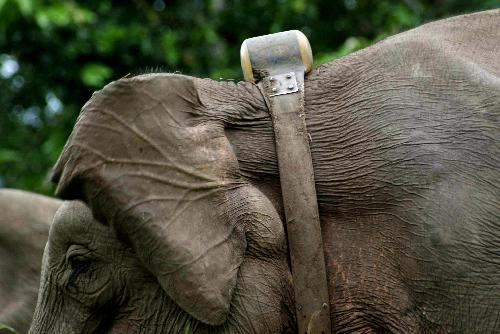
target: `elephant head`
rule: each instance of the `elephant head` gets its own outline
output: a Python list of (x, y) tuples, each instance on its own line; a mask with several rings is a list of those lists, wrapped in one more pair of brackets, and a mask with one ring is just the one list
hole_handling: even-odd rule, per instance
[[(386, 40), (357, 53), (318, 67), (305, 80), (305, 113), (309, 133), (327, 267), (332, 319), (335, 332), (374, 333), (382, 332), (405, 333), (416, 332), (493, 333), (498, 328), (500, 279), (498, 208), (498, 111), (500, 107), (498, 49), (498, 10), (436, 22)], [(58, 195), (66, 199), (79, 199), (88, 204), (94, 217), (105, 225), (137, 258), (142, 269), (149, 271), (169, 299), (196, 321), (215, 328), (247, 319), (240, 308), (254, 310), (264, 306), (274, 311), (255, 311), (254, 322), (264, 315), (270, 324), (293, 322), (290, 278), (272, 123), (260, 88), (250, 83), (219, 82), (172, 74), (151, 74), (117, 80), (93, 95), (83, 109), (54, 171)], [(243, 270), (249, 261), (258, 261), (270, 276), (259, 282), (254, 271), (255, 289), (242, 293), (240, 276), (247, 277)], [(242, 295), (248, 298), (235, 307)], [(270, 325), (269, 332), (280, 331)], [(249, 331), (266, 331), (250, 327)]]
[[(215, 329), (221, 333), (237, 332), (239, 328), (250, 328), (259, 333), (293, 332), (293, 317), (285, 307), (292, 304), (287, 269), (278, 261), (265, 263), (256, 258), (247, 259), (241, 265), (236, 279), (237, 285), (233, 292), (235, 296), (231, 304), (231, 315), (225, 324), (217, 327), (209, 326), (195, 319), (179, 307), (160, 286), (157, 279), (143, 264), (131, 247), (118, 240), (111, 228), (94, 220), (88, 207), (80, 201), (72, 201), (64, 204), (58, 211), (50, 231), (49, 241), (44, 254), (39, 300), (30, 333), (194, 333), (208, 333)], [(259, 299), (258, 304), (254, 299), (256, 295)]]
[(56, 179), (60, 179), (57, 193), (64, 198), (82, 198), (88, 203), (99, 220), (111, 226), (125, 242), (129, 243), (143, 263), (155, 276), (168, 295), (195, 318), (213, 326), (226, 322), (239, 268), (248, 256), (271, 258), (283, 265), (286, 261), (286, 244), (282, 224), (275, 207), (265, 195), (240, 175), (237, 159), (224, 130), (224, 122), (231, 122), (230, 114), (243, 112), (235, 106), (233, 110), (212, 108), (201, 100), (196, 85), (207, 85), (208, 81), (181, 76), (164, 74), (140, 76), (112, 83), (101, 92), (94, 95), (84, 108), (71, 141), (56, 170)]

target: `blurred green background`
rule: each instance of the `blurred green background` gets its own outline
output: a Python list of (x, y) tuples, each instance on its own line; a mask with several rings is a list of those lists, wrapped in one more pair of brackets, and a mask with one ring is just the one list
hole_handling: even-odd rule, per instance
[(439, 0), (372, 1), (354, 0), (275, 0), (271, 1), (249, 0), (113, 1), (108, 0), (86, 1), (0, 0), (0, 187), (15, 187), (52, 195), (54, 187), (48, 180), (50, 169), (56, 160), (71, 130), (80, 109), (93, 93), (108, 82), (127, 75), (153, 71), (176, 72), (202, 77), (242, 79), (239, 62), (239, 47), (244, 38), (291, 29), (301, 29), (308, 37), (312, 45), (316, 63), (323, 63), (357, 50), (388, 36), (436, 19), (476, 11), (498, 7), (498, 0), (469, 0), (465, 1)]

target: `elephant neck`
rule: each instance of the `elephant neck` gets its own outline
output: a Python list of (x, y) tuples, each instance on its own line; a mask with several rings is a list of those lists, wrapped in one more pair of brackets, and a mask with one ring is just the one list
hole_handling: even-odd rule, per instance
[(206, 114), (210, 118), (222, 121), (226, 127), (249, 127), (264, 122), (270, 121), (268, 110), (262, 94), (256, 85), (246, 82), (222, 81), (216, 81), (208, 79), (195, 79), (200, 100)]
[(263, 96), (256, 85), (246, 82), (215, 81), (207, 79), (196, 79), (200, 101), (209, 121), (219, 121), (238, 161), (240, 172), (243, 177), (254, 179), (262, 179), (263, 174), (277, 179), (278, 173), (275, 151), (274, 134), (271, 119)]

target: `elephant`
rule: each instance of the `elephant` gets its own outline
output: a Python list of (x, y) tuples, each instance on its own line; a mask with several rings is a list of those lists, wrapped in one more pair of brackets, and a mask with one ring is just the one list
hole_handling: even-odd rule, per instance
[[(62, 203), (60, 200), (25, 191), (12, 189), (0, 189), (0, 253), (0, 323), (15, 329), (24, 334), (28, 331), (36, 304), (39, 283), (42, 255), (48, 236), (50, 224), (57, 209)], [(11, 333), (4, 330), (0, 329), (0, 333)]]
[[(78, 201), (61, 207), (53, 224), (44, 256), (40, 293), (30, 333), (284, 333), (296, 331), (295, 305), (272, 120), (260, 86), (247, 82), (217, 81), (176, 74), (154, 73), (124, 78), (107, 85), (85, 104), (53, 172), (59, 198)], [(500, 329), (500, 209), (499, 205), (500, 9), (435, 21), (386, 39), (360, 51), (315, 68), (304, 80), (305, 108), (324, 247), (333, 333), (497, 333)]]

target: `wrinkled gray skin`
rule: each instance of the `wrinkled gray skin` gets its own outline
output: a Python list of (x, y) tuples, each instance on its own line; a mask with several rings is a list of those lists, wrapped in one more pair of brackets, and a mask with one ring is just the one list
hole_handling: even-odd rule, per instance
[[(45, 257), (40, 297), (30, 333), (178, 333), (188, 326), (202, 331), (276, 333), (294, 329), (294, 306), (283, 223), (283, 215), (272, 124), (259, 88), (249, 83), (218, 82), (177, 75), (153, 74), (124, 79), (109, 84), (85, 105), (55, 169), (54, 180), (58, 182), (58, 195), (66, 199), (80, 199), (87, 203), (99, 223), (92, 220), (81, 204), (61, 210), (50, 236)], [(500, 329), (499, 115), (500, 111), (500, 10), (495, 10), (435, 22), (388, 39), (359, 52), (316, 68), (305, 80), (305, 108), (315, 174), (327, 266), (332, 320), (335, 333), (497, 333)], [(80, 253), (81, 263), (72, 261), (73, 252)]]
[[(55, 213), (62, 201), (36, 194), (18, 190), (8, 189), (0, 189), (0, 322), (16, 329), (21, 333), (26, 333), (31, 322), (37, 299), (39, 284), (41, 261), (44, 247), (47, 241), (50, 224)], [(7, 332), (0, 329), (0, 333)]]

